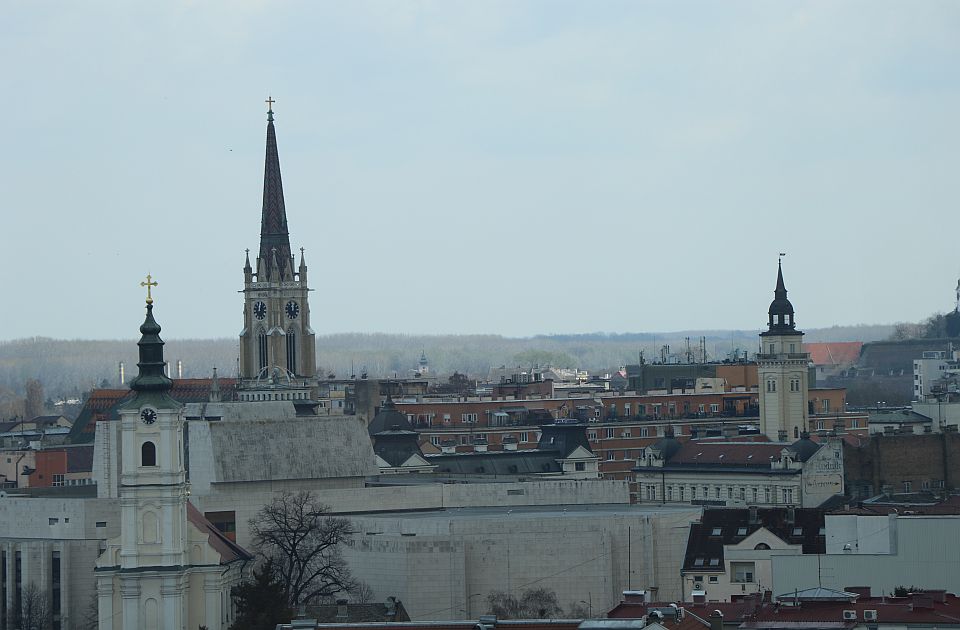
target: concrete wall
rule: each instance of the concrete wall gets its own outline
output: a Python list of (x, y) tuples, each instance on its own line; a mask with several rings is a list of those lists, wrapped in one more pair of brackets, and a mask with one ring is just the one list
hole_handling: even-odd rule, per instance
[[(891, 594), (896, 586), (913, 586), (930, 589), (945, 589), (949, 592), (960, 592), (960, 546), (955, 544), (960, 530), (960, 516), (928, 517), (921, 516), (895, 517), (895, 521), (888, 521), (888, 517), (880, 516), (878, 522), (895, 527), (896, 553), (868, 554), (848, 553), (783, 557), (775, 557), (773, 561), (773, 587), (774, 595), (819, 585), (829, 588), (842, 588), (853, 585), (871, 586), (873, 592)], [(876, 532), (875, 537), (881, 541), (889, 534), (882, 525)], [(831, 535), (832, 521), (828, 521), (828, 539)], [(831, 546), (835, 546), (841, 541), (834, 539)]]
[(282, 491), (313, 490), (334, 512), (341, 513), (414, 510), (431, 510), (489, 506), (629, 504), (629, 485), (623, 481), (598, 480), (452, 484), (432, 483), (404, 486), (362, 487), (362, 482), (354, 478), (262, 482), (234, 484), (213, 484), (208, 495), (192, 495), (191, 500), (202, 512), (235, 511), (237, 542), (242, 546), (251, 547), (247, 523), (261, 507), (270, 502), (276, 494)]
[(624, 588), (659, 588), (657, 597), (668, 600), (681, 598), (680, 572), (689, 524), (701, 515), (698, 508), (653, 510), (631, 507), (615, 508), (608, 506), (587, 509), (549, 510), (465, 510), (426, 515), (385, 514), (353, 517), (358, 531), (345, 555), (356, 577), (370, 584), (379, 600), (391, 595), (400, 597), (413, 620), (474, 618), (487, 611), (486, 595), (497, 589), (519, 595), (526, 589), (543, 587), (556, 592), (563, 608), (585, 599), (597, 611), (608, 610), (618, 603)]
[[(51, 586), (53, 554), (59, 553), (61, 572), (61, 627), (66, 630), (76, 627), (86, 618), (91, 602), (95, 601), (96, 587), (93, 569), (101, 547), (107, 538), (119, 534), (119, 506), (117, 500), (35, 498), (0, 496), (0, 548), (7, 559), (8, 591), (0, 594), (7, 599), (7, 610), (11, 609), (15, 585), (13, 568), (16, 554), (20, 553), (23, 571), (22, 587), (34, 582), (49, 595)], [(103, 527), (96, 527), (97, 523), (105, 523)]]

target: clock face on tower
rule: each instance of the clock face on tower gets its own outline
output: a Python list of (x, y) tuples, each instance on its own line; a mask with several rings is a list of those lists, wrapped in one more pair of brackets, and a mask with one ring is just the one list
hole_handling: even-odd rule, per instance
[(265, 303), (261, 301), (257, 301), (253, 307), (253, 312), (255, 316), (258, 320), (263, 320), (265, 316), (267, 309)]
[(297, 302), (291, 300), (287, 303), (285, 307), (285, 311), (289, 319), (294, 319), (298, 316), (300, 308)]
[(151, 425), (155, 423), (157, 419), (157, 414), (155, 410), (148, 408), (144, 408), (141, 412), (140, 416), (143, 423), (147, 425)]

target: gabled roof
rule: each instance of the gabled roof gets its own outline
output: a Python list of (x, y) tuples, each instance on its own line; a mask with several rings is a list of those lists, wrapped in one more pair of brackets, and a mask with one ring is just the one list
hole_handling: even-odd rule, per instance
[(208, 533), (208, 542), (214, 550), (218, 552), (221, 558), (220, 564), (224, 565), (239, 560), (252, 560), (254, 556), (243, 548), (227, 538), (209, 521), (199, 511), (193, 504), (187, 501), (187, 520), (201, 531)]
[(810, 354), (810, 361), (816, 365), (846, 366), (855, 364), (859, 359), (860, 353), (863, 346), (863, 342), (816, 342), (816, 343), (803, 343), (803, 350)]
[[(134, 393), (131, 389), (96, 389), (91, 392), (72, 427), (68, 439), (72, 443), (93, 443), (95, 432), (95, 423), (101, 421), (111, 421), (119, 419), (118, 410), (122, 404), (133, 397)], [(182, 403), (204, 402), (208, 400), (213, 380), (209, 378), (200, 378), (196, 379), (174, 379), (172, 388), (169, 393), (170, 397)], [(238, 381), (232, 378), (219, 378), (218, 382), (223, 400), (231, 400)]]
[(825, 553), (824, 516), (820, 509), (793, 509), (793, 523), (788, 521), (790, 512), (788, 508), (756, 508), (756, 521), (751, 523), (749, 509), (725, 509), (705, 509), (699, 522), (691, 523), (682, 570), (686, 572), (720, 572), (725, 570), (724, 547), (741, 542), (762, 528), (767, 530), (788, 544), (802, 546), (803, 553)]

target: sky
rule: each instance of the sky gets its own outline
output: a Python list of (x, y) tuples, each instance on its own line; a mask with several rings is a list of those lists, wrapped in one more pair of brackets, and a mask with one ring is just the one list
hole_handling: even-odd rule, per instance
[(360, 1), (343, 2), (0, 2), (0, 86), (7, 129), (0, 157), (1, 337), (133, 338), (143, 317), (141, 281), (148, 272), (157, 280), (155, 313), (168, 338), (235, 337), (242, 327), (243, 250), (258, 248), (267, 96), (273, 97), (291, 245), (305, 248), (312, 289), (311, 322), (318, 335), (343, 332), (532, 334), (762, 328), (773, 293), (779, 251), (799, 328), (914, 321), (954, 308), (960, 261), (957, 244), (960, 135), (960, 2), (772, 2)]

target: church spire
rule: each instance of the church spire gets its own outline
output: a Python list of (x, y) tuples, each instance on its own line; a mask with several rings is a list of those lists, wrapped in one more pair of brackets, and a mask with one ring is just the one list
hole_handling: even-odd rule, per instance
[(259, 256), (261, 260), (273, 262), (275, 249), (277, 268), (273, 268), (273, 264), (267, 264), (267, 278), (257, 278), (262, 281), (282, 278), (285, 269), (291, 257), (289, 238), (283, 193), (281, 175), (272, 105), (275, 101), (271, 97), (266, 101), (269, 107), (267, 129), (260, 247)]
[(155, 392), (165, 395), (172, 387), (172, 380), (165, 375), (165, 362), (163, 356), (163, 349), (164, 343), (159, 335), (161, 328), (153, 316), (153, 300), (149, 289), (157, 284), (148, 276), (147, 282), (140, 284), (148, 288), (148, 296), (146, 300), (146, 316), (144, 322), (140, 327), (141, 338), (138, 344), (139, 349), (138, 376), (133, 379), (130, 385), (131, 389), (139, 393)]

